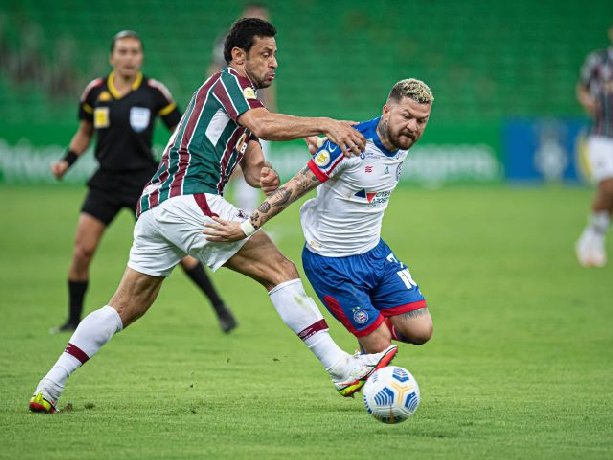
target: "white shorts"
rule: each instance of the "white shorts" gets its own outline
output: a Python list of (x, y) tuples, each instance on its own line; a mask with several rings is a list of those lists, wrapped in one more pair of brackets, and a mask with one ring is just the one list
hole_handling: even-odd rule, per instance
[(597, 183), (609, 178), (613, 178), (613, 138), (601, 137), (590, 137), (588, 141), (588, 148), (590, 164), (590, 170), (592, 179)]
[(185, 255), (192, 255), (214, 271), (219, 268), (247, 242), (248, 238), (233, 243), (220, 243), (208, 241), (203, 233), (204, 224), (213, 220), (208, 216), (216, 214), (223, 219), (231, 221), (243, 221), (246, 217), (242, 211), (227, 202), (222, 196), (209, 194), (186, 195), (170, 198), (139, 216), (134, 231), (134, 240), (127, 265), (140, 273), (152, 276), (169, 276), (173, 269)]

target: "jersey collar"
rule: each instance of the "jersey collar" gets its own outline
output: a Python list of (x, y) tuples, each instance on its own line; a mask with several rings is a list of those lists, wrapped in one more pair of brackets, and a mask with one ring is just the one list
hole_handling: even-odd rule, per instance
[(257, 95), (257, 90), (254, 84), (246, 73), (244, 75), (237, 69), (233, 67), (229, 66), (227, 66), (225, 70), (227, 70), (227, 72), (240, 78), (242, 78), (246, 79), (249, 83), (249, 84), (256, 93)]
[[(109, 75), (107, 79), (107, 85), (111, 93), (115, 99), (119, 99), (126, 95), (123, 95), (117, 90), (113, 83), (113, 78), (115, 73), (113, 70)], [(131, 87), (132, 92), (133, 91), (137, 90), (140, 86), (143, 80), (143, 76), (142, 72), (138, 72), (134, 81)]]

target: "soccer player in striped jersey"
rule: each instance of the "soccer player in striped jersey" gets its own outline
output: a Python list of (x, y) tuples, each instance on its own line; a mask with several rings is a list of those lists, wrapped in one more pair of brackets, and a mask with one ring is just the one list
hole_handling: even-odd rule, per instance
[(430, 340), (432, 332), (432, 320), (424, 298), (408, 269), (381, 238), (382, 219), (390, 197), (398, 182), (403, 164), (408, 155), (408, 149), (420, 139), (429, 120), (433, 98), (430, 88), (420, 80), (406, 79), (395, 84), (388, 96), (381, 116), (359, 124), (357, 128), (367, 139), (365, 151), (358, 157), (347, 158), (340, 154), (338, 146), (329, 140), (322, 142), (307, 165), (286, 184), (275, 191), (249, 218), (249, 226), (216, 218), (216, 223), (207, 225), (205, 233), (212, 242), (239, 241), (246, 236), (243, 228), (258, 228), (305, 193), (317, 187), (317, 197), (307, 201), (300, 210), (302, 226), (306, 242), (303, 252), (303, 268), (320, 299), (334, 316), (355, 336), (364, 350), (372, 353), (386, 350), (392, 339), (413, 344), (423, 344)]
[[(341, 350), (328, 333), (328, 327), (315, 302), (306, 295), (294, 263), (282, 255), (267, 235), (252, 228), (241, 211), (223, 198), (224, 187), (233, 169), (240, 162), (247, 182), (269, 194), (279, 187), (279, 177), (264, 159), (258, 139), (286, 140), (323, 134), (338, 145), (345, 154), (360, 154), (364, 148), (365, 138), (347, 122), (324, 117), (299, 117), (268, 112), (256, 95), (256, 90), (271, 85), (277, 68), (275, 28), (267, 21), (252, 18), (236, 21), (224, 43), (227, 68), (209, 77), (193, 96), (166, 148), (157, 171), (141, 196), (128, 266), (109, 304), (91, 313), (79, 325), (56, 363), (39, 383), (29, 403), (32, 412), (52, 413), (56, 411), (57, 401), (69, 376), (90, 358), (118, 332), (145, 314), (156, 298), (164, 279), (186, 254), (192, 255), (214, 270), (224, 266), (254, 279), (265, 287), (278, 314), (314, 354), (327, 371), (338, 391), (345, 397), (359, 390), (368, 376), (376, 369), (387, 365), (396, 354), (396, 345), (375, 354), (351, 355)], [(242, 223), (249, 238), (230, 244), (210, 243), (203, 234), (204, 226), (217, 216)]]
[[(118, 33), (112, 38), (110, 60), (113, 70), (108, 76), (94, 79), (83, 92), (79, 105), (79, 128), (71, 140), (68, 151), (63, 159), (52, 164), (51, 169), (56, 179), (61, 180), (75, 161), (86, 152), (94, 136), (96, 140), (94, 155), (100, 166), (88, 182), (89, 192), (82, 206), (75, 237), (73, 255), (68, 274), (68, 318), (66, 322), (51, 329), (50, 333), (73, 332), (80, 321), (85, 297), (89, 284), (89, 268), (103, 235), (122, 208), (127, 208), (134, 212), (143, 187), (158, 167), (151, 148), (156, 118), (160, 117), (171, 133), (182, 117), (171, 94), (162, 83), (142, 74), (141, 69), (144, 55), (141, 39), (134, 31), (125, 30)], [(228, 332), (237, 326), (237, 322), (208, 277), (201, 262), (187, 255), (181, 262), (182, 269), (207, 297), (215, 311), (223, 331)]]
[(590, 53), (586, 59), (581, 71), (580, 81), (577, 85), (577, 97), (579, 102), (591, 117), (593, 121), (588, 142), (588, 150), (590, 167), (593, 180), (598, 184), (595, 196), (592, 202), (592, 210), (587, 227), (583, 231), (576, 245), (576, 253), (580, 264), (587, 267), (603, 267), (607, 262), (607, 256), (605, 248), (605, 239), (610, 223), (613, 210), (613, 23), (608, 32), (611, 44), (608, 48)]

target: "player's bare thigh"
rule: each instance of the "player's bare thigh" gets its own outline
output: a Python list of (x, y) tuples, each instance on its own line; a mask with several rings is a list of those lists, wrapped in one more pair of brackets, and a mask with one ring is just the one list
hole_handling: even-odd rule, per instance
[[(425, 307), (401, 314), (389, 317), (389, 319), (396, 330), (399, 341), (412, 344), (419, 345), (423, 344), (429, 341), (432, 335), (433, 329), (432, 319), (429, 310)], [(391, 344), (392, 336), (391, 332), (386, 323), (382, 323), (377, 329), (367, 336), (359, 337), (358, 340), (363, 349), (368, 353), (374, 353), (382, 351)]]
[(249, 241), (235, 254), (224, 264), (225, 267), (250, 277), (261, 283), (269, 291), (275, 286), (285, 281), (298, 278), (299, 276), (294, 263), (284, 256), (278, 249), (267, 234), (262, 231), (259, 231), (250, 237)]
[(164, 278), (163, 276), (151, 276), (140, 273), (128, 267), (127, 267), (116, 291), (109, 303), (118, 313), (122, 321), (124, 328), (142, 316), (150, 307), (157, 297)]

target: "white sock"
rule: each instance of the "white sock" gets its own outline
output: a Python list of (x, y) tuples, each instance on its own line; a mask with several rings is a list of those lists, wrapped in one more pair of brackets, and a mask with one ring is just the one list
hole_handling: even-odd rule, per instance
[(610, 223), (610, 215), (608, 211), (598, 211), (592, 213), (590, 217), (590, 222), (589, 224), (592, 231), (600, 235), (604, 235), (607, 231)]
[(294, 279), (275, 286), (269, 293), (271, 299), (274, 306), (284, 323), (295, 332), (298, 336), (309, 348), (327, 370), (331, 368), (345, 358), (347, 354), (336, 344), (329, 334), (328, 327), (315, 302), (305, 294), (301, 279)]
[(122, 330), (123, 324), (116, 310), (108, 305), (91, 313), (84, 319), (80, 323), (71, 337), (65, 350), (54, 365), (39, 384), (37, 391), (42, 387), (48, 391), (52, 397), (58, 399), (70, 374), (86, 362), (105, 344), (111, 339), (114, 334)]

